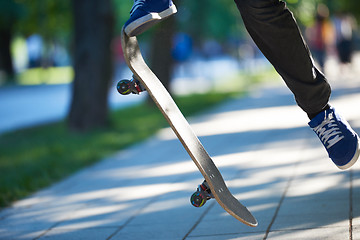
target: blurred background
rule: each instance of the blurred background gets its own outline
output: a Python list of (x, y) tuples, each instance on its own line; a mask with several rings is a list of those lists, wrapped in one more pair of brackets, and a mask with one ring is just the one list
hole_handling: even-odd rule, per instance
[[(121, 29), (129, 15), (133, 0), (76, 1), (64, 0), (60, 1), (48, 0), (33, 1), (19, 0), (2, 0), (0, 11), (0, 87), (41, 85), (45, 92), (53, 91), (53, 99), (58, 98), (58, 106), (49, 105), (49, 114), (59, 108), (48, 120), (68, 116), (70, 129), (82, 130), (106, 124), (106, 118), (108, 106), (115, 108), (123, 105), (122, 101), (126, 101), (125, 105), (144, 98), (118, 98), (113, 91), (117, 80), (132, 77), (123, 59), (120, 37)], [(178, 8), (178, 14), (153, 28), (140, 37), (144, 53), (151, 67), (171, 92), (175, 94), (185, 94), (197, 92), (204, 92), (214, 89), (233, 92), (245, 84), (234, 80), (239, 72), (246, 73), (265, 71), (271, 68), (247, 34), (238, 11), (232, 0), (183, 0), (174, 1)], [(357, 21), (360, 17), (360, 2), (355, 0), (287, 0), (287, 5), (294, 13), (319, 67), (328, 74), (335, 75), (351, 66), (353, 58), (360, 46)], [(5, 105), (15, 101), (0, 99), (2, 118), (7, 118)], [(11, 121), (3, 130), (16, 128), (15, 122)], [(44, 88), (44, 85), (57, 84), (58, 88)], [(31, 99), (26, 95), (27, 103), (31, 103)], [(36, 94), (40, 98), (40, 92), (33, 90)], [(18, 96), (26, 93), (19, 91)], [(331, 64), (340, 66), (335, 68)]]
[[(122, 27), (129, 16), (129, 12), (133, 4), (133, 0), (0, 0), (0, 173), (0, 207), (14, 200), (63, 177), (80, 168), (92, 163), (117, 150), (149, 136), (160, 127), (152, 127), (153, 123), (158, 123), (162, 117), (147, 119), (152, 115), (143, 108), (128, 108), (146, 102), (146, 93), (139, 96), (119, 96), (116, 90), (116, 82), (132, 76), (123, 59), (120, 37)], [(247, 87), (258, 81), (280, 81), (279, 77), (248, 36), (233, 0), (173, 0), (179, 11), (176, 15), (157, 25), (139, 37), (143, 53), (149, 65), (174, 96), (215, 92), (225, 95), (245, 91)], [(286, 0), (287, 5), (293, 12), (314, 56), (317, 65), (332, 79), (350, 78), (359, 74), (359, 61), (360, 37), (357, 24), (360, 19), (360, 0)], [(191, 98), (187, 101), (192, 110), (202, 110), (201, 100)], [(209, 104), (222, 98), (206, 97)], [(37, 128), (33, 127), (55, 122), (60, 124)], [(122, 112), (114, 112), (118, 109), (126, 109)]]

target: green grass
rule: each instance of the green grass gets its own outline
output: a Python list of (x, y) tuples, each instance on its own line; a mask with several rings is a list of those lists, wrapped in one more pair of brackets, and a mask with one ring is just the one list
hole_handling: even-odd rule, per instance
[[(168, 125), (158, 109), (154, 106), (150, 107), (144, 104), (116, 111), (111, 113), (108, 127), (85, 133), (77, 133), (69, 132), (65, 122), (61, 122), (0, 135), (0, 207), (8, 206), (12, 202), (27, 196), (31, 193), (59, 180), (84, 167), (92, 164), (113, 153), (145, 139), (154, 134), (159, 129)], [(185, 116), (192, 115), (208, 108), (232, 96), (228, 93), (210, 93), (210, 94), (181, 97), (176, 100)]]
[(28, 69), (23, 72), (18, 74), (17, 77), (17, 83), (20, 84), (25, 85), (48, 84), (59, 84), (70, 83), (73, 79), (74, 74), (73, 71), (72, 67), (66, 66), (68, 67), (58, 67), (40, 68), (42, 67)]

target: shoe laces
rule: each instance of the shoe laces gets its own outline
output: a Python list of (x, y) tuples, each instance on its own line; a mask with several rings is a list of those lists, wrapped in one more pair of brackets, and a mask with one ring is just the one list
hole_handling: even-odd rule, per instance
[(338, 142), (344, 138), (340, 129), (334, 118), (333, 113), (329, 113), (328, 117), (325, 111), (325, 117), (321, 124), (314, 128), (313, 129), (323, 143), (326, 148), (328, 149), (335, 145)]
[(144, 5), (145, 1), (146, 0), (134, 0), (134, 4), (130, 11), (130, 15), (132, 15), (136, 10), (138, 8), (143, 5)]

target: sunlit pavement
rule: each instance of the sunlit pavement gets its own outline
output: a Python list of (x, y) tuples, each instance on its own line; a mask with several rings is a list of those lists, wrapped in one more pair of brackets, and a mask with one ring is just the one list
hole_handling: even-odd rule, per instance
[[(230, 190), (240, 201), (250, 209), (259, 222), (259, 226), (254, 228), (244, 225), (229, 215), (212, 199), (201, 208), (194, 208), (189, 201), (190, 196), (202, 180), (201, 175), (171, 130), (164, 129), (151, 139), (119, 153), (57, 184), (15, 204), (11, 207), (0, 212), (0, 239), (152, 239), (156, 240), (183, 239), (360, 239), (360, 162), (348, 171), (338, 170), (328, 158), (325, 150), (316, 136), (307, 125), (308, 118), (296, 105), (287, 88), (282, 84), (274, 86), (265, 86), (253, 91), (247, 98), (234, 99), (219, 107), (198, 117), (190, 119), (192, 125), (223, 175)], [(332, 103), (359, 133), (360, 129), (360, 80), (338, 80), (333, 82), (334, 90)]]

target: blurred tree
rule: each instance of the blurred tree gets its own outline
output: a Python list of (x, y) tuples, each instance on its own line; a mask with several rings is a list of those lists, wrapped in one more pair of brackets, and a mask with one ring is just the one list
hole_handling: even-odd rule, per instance
[(73, 0), (74, 32), (75, 37), (74, 46), (74, 62), (75, 78), (73, 84), (73, 92), (70, 112), (68, 118), (68, 125), (71, 130), (78, 131), (85, 131), (95, 127), (100, 127), (106, 125), (107, 121), (108, 105), (108, 90), (112, 74), (111, 51), (110, 47), (113, 34), (114, 18), (113, 13), (113, 9), (111, 0)]
[(233, 36), (238, 36), (242, 34), (241, 18), (239, 13), (233, 1), (234, 0), (199, 0), (195, 1), (191, 0), (183, 0), (178, 19), (179, 19), (181, 32), (182, 31), (186, 32), (192, 36), (196, 47), (201, 47), (202, 44), (209, 39), (213, 39), (220, 42), (225, 42)]
[(72, 17), (71, 12), (71, 1), (69, 0), (56, 1), (52, 0), (31, 1), (21, 0), (16, 1), (20, 3), (26, 8), (26, 13), (22, 19), (21, 18), (17, 25), (17, 32), (26, 37), (36, 34), (40, 36), (43, 41), (42, 50), (42, 55), (40, 61), (41, 67), (53, 66), (54, 53), (53, 48), (57, 43), (68, 48), (71, 40)]
[(45, 40), (49, 40), (61, 38), (66, 37), (70, 37), (71, 29), (72, 25), (71, 4), (70, 0), (55, 1), (51, 0), (31, 1), (23, 0), (17, 0), (16, 2), (20, 3), (25, 7), (26, 11), (24, 15), (20, 20), (17, 26), (17, 32), (25, 36), (28, 36), (35, 33), (41, 35)]
[(325, 4), (329, 9), (331, 15), (338, 12), (347, 12), (353, 14), (360, 21), (360, 1), (356, 0), (341, 0), (343, 1), (335, 0), (309, 0), (305, 1), (297, 0), (286, 0), (286, 2), (289, 7), (294, 13), (296, 17), (302, 25), (308, 26), (313, 23), (317, 5), (321, 3)]
[(170, 90), (170, 82), (172, 74), (173, 60), (171, 53), (173, 38), (177, 31), (187, 32), (193, 40), (195, 47), (202, 48), (203, 43), (210, 39), (215, 39), (221, 42), (227, 42), (232, 35), (241, 35), (241, 26), (238, 25), (240, 16), (232, 0), (184, 0), (182, 1), (173, 1), (178, 9), (178, 13), (174, 16), (162, 22), (152, 29), (151, 40), (150, 64), (152, 69), (162, 82), (167, 89)]
[(132, 1), (134, 0), (113, 0), (115, 16), (116, 17), (115, 28), (115, 34), (120, 36), (122, 28), (126, 20), (127, 21), (128, 20), (130, 11), (134, 2)]
[[(155, 74), (161, 81), (167, 90), (170, 92), (170, 83), (172, 75), (173, 63), (173, 58), (171, 53), (172, 45), (173, 38), (176, 31), (176, 20), (175, 16), (172, 16), (167, 19), (156, 26), (154, 29), (151, 46), (150, 60), (151, 68)], [(179, 8), (180, 1), (173, 0), (174, 4)]]
[(359, 22), (360, 20), (360, 1), (358, 0), (345, 0), (339, 1), (331, 0), (327, 0), (331, 5), (330, 10), (332, 13), (335, 12), (340, 12), (338, 11), (346, 12), (352, 14), (356, 17)]
[(23, 15), (24, 11), (23, 6), (17, 3), (12, 0), (2, 0), (0, 10), (0, 67), (0, 71), (4, 71), (5, 75), (5, 81), (14, 81), (14, 71), (12, 58), (10, 49), (11, 43), (14, 33), (14, 28), (19, 18)]
[(72, 22), (70, 11), (70, 0), (56, 1), (52, 0), (32, 1), (22, 0), (1, 0), (0, 17), (0, 32), (1, 36), (0, 41), (0, 69), (6, 72), (10, 76), (9, 81), (14, 73), (10, 48), (11, 42), (16, 35), (27, 37), (33, 34), (39, 34), (45, 40), (45, 54), (50, 52), (48, 50), (51, 42), (55, 41), (61, 41), (62, 43), (69, 42), (70, 36), (69, 32)]

